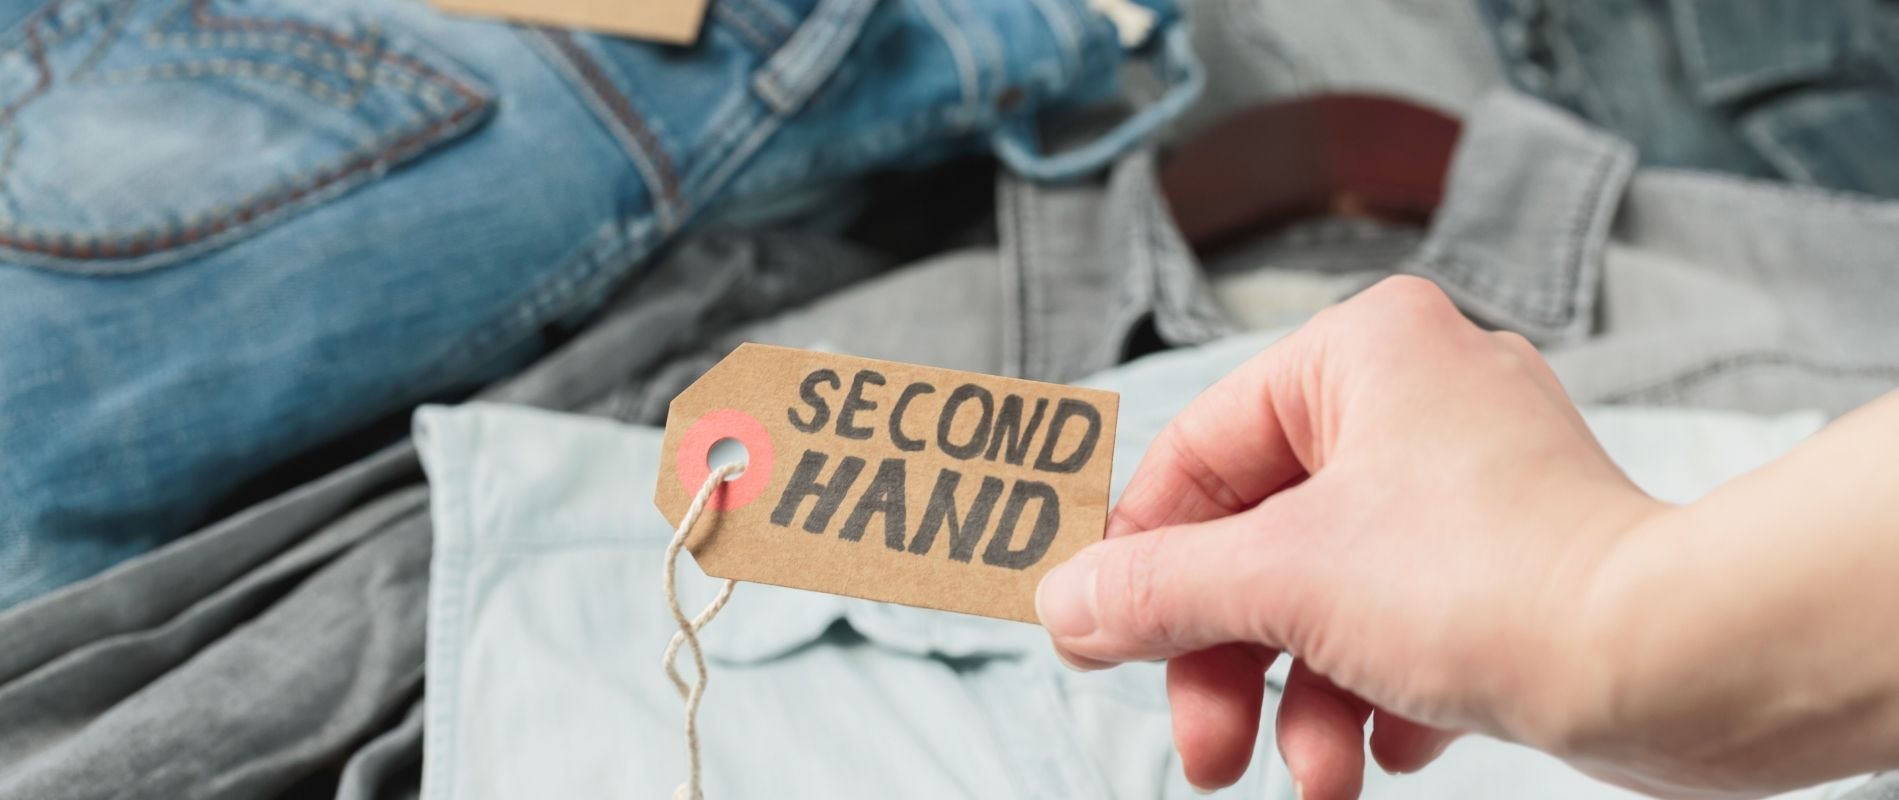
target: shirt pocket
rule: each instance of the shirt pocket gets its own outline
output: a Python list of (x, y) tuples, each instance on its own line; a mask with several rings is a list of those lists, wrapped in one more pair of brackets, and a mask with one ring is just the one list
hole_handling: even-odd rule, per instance
[(379, 20), (316, 4), (231, 0), (86, 0), (49, 3), (0, 37), (0, 260), (49, 270), (90, 275), (128, 275), (156, 269), (235, 242), (343, 195), (463, 134), (489, 115), (493, 94), (419, 41)]

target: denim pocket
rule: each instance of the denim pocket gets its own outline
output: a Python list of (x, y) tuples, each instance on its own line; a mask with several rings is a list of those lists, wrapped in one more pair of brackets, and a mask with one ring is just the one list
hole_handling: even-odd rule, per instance
[(156, 269), (239, 240), (349, 191), (462, 134), (488, 116), (493, 94), (418, 41), (380, 22), (315, 4), (292, 5), (284, 0), (55, 0), (0, 36), (0, 260), (78, 274), (125, 275)]

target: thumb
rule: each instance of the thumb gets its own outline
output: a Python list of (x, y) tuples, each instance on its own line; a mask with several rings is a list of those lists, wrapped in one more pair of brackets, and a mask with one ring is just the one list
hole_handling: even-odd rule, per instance
[(1330, 560), (1312, 552), (1326, 537), (1292, 535), (1304, 486), (1274, 496), (1250, 511), (1211, 521), (1163, 528), (1108, 539), (1088, 547), (1046, 574), (1037, 591), (1037, 614), (1059, 650), (1071, 664), (1096, 664), (1168, 658), (1231, 642), (1251, 642), (1283, 650), (1318, 609), (1311, 599), (1324, 577), (1317, 572)]

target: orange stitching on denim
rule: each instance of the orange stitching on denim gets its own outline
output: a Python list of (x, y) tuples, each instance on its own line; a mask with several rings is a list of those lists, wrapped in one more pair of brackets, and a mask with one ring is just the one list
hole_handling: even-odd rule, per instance
[(669, 156), (625, 95), (620, 93), (593, 58), (580, 48), (564, 30), (545, 30), (546, 36), (577, 69), (590, 90), (606, 104), (615, 118), (639, 143), (652, 161), (659, 178), (661, 199), (671, 215), (678, 215), (682, 204), (678, 177)]
[(25, 23), (28, 50), (38, 76), (35, 86), (28, 90), (20, 97), (0, 111), (0, 125), (6, 125), (18, 111), (23, 106), (49, 89), (52, 82), (52, 74), (39, 33), (39, 27), (43, 20), (60, 4), (56, 1), (44, 7)]
[[(407, 159), (436, 134), (460, 124), (489, 104), (470, 87), (414, 59), (379, 49), (322, 28), (295, 21), (213, 16), (206, 0), (194, 0), (194, 22), (202, 27), (241, 30), (290, 30), (320, 39), (370, 59), (398, 64), (446, 89), (465, 101), (457, 110), (380, 147), (313, 175), (309, 181), (273, 193), (256, 196), (214, 218), (182, 228), (152, 229), (114, 235), (111, 242), (98, 237), (61, 236), (57, 243), (41, 237), (18, 237), (0, 231), (0, 246), (27, 252), (78, 259), (139, 257), (208, 239), (303, 200), (360, 173)], [(40, 75), (40, 84), (0, 112), (0, 125), (5, 125), (21, 107), (47, 90), (53, 79), (38, 32), (38, 23), (60, 4), (56, 1), (42, 9), (27, 24), (28, 45)]]

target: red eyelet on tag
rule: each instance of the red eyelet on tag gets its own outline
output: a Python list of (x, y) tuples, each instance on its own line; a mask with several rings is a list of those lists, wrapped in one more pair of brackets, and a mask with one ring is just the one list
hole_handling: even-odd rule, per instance
[(684, 491), (690, 496), (698, 492), (712, 470), (708, 458), (714, 444), (725, 439), (732, 439), (745, 446), (748, 454), (746, 467), (738, 477), (726, 481), (712, 495), (707, 504), (716, 510), (727, 511), (742, 507), (756, 499), (770, 482), (774, 460), (769, 432), (755, 417), (729, 407), (708, 412), (692, 423), (683, 433), (675, 459), (677, 476)]

